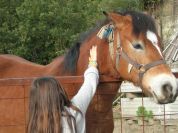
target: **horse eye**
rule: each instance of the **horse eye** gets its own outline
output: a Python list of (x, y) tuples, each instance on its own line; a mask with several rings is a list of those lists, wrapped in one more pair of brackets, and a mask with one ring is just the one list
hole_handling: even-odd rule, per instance
[(138, 43), (137, 44), (133, 44), (133, 47), (136, 49), (143, 49), (142, 45)]

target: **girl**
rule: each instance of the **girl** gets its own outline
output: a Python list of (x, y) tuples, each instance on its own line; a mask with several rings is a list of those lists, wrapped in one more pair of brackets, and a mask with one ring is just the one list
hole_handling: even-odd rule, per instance
[(90, 102), (92, 99), (95, 93), (97, 87), (99, 76), (97, 68), (97, 59), (96, 46), (93, 46), (90, 50), (89, 64), (87, 69), (84, 74), (84, 82), (77, 94), (70, 100), (69, 99), (65, 91), (54, 77), (45, 77), (37, 78), (32, 84), (30, 92), (29, 103), (29, 119), (27, 128), (27, 132), (30, 133), (84, 133), (86, 132), (85, 125), (85, 114)]

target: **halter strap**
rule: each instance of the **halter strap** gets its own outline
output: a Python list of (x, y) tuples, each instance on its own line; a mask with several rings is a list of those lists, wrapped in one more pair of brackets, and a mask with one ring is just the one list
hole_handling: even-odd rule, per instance
[(117, 36), (117, 40), (116, 45), (117, 43), (116, 53), (116, 57), (115, 62), (117, 70), (119, 66), (120, 54), (121, 49), (122, 50), (120, 42), (120, 36), (118, 31)]
[(144, 65), (140, 64), (133, 60), (122, 50), (121, 51), (121, 56), (129, 63), (139, 71), (139, 82), (142, 87), (142, 81), (143, 77), (146, 72), (147, 71), (151, 68), (162, 64), (166, 64), (166, 62), (162, 59), (155, 61), (152, 62)]
[(132, 65), (137, 69), (139, 69), (143, 66), (142, 65), (137, 63), (137, 62), (133, 60), (129, 57), (128, 56), (122, 49), (121, 51), (121, 55), (126, 61)]
[(140, 85), (142, 82), (143, 76), (145, 73), (147, 71), (151, 68), (162, 64), (166, 64), (166, 62), (162, 59), (155, 61), (142, 66), (140, 69), (139, 73)]
[[(113, 31), (114, 33), (114, 25), (112, 24), (108, 24), (104, 26), (100, 29), (100, 30), (97, 35), (100, 39), (106, 38), (108, 39), (109, 47), (109, 52), (112, 59), (115, 63), (115, 66), (118, 70), (120, 57), (122, 57), (128, 62), (128, 66), (130, 64), (134, 67), (139, 71), (139, 83), (141, 87), (142, 85), (142, 80), (145, 73), (147, 71), (151, 68), (162, 64), (166, 64), (164, 60), (162, 59), (155, 61), (152, 62), (144, 65), (143, 64), (139, 64), (139, 63), (133, 60), (122, 50), (122, 46), (121, 45), (119, 32), (118, 31), (116, 38), (117, 36), (117, 47), (115, 51), (117, 52), (115, 52), (114, 51), (114, 39), (115, 37)], [(115, 53), (115, 58), (114, 60), (114, 57), (114, 53)]]

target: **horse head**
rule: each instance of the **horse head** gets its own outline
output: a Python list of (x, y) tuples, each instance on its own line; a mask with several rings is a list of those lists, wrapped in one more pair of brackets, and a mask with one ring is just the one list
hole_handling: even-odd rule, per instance
[(154, 98), (155, 102), (162, 104), (170, 103), (174, 102), (178, 94), (178, 88), (176, 80), (169, 67), (165, 63), (163, 55), (161, 51), (161, 43), (160, 38), (157, 32), (153, 19), (149, 16), (145, 14), (131, 11), (133, 12), (116, 13), (118, 12), (104, 13), (110, 21), (99, 30), (98, 34), (97, 34), (99, 38), (106, 38), (108, 42), (109, 48), (109, 52), (112, 63), (114, 65), (117, 72), (124, 80), (127, 80), (132, 82), (136, 85), (140, 86), (145, 94)]
[(145, 94), (149, 96), (154, 98), (155, 102), (162, 104), (174, 102), (178, 94), (178, 89), (176, 79), (172, 73), (171, 70), (165, 62), (161, 50), (161, 41), (156, 29), (155, 24), (153, 20), (150, 16), (145, 14), (132, 11), (121, 13), (114, 12), (110, 13), (104, 13), (107, 17), (107, 19), (90, 31), (85, 33), (72, 49), (69, 52), (65, 58), (64, 67), (65, 71), (69, 72), (72, 71), (77, 75), (81, 75), (87, 67), (88, 63), (88, 58), (89, 54), (86, 50), (90, 49), (92, 45), (97, 45), (98, 57), (98, 66), (100, 74), (107, 75), (117, 78), (121, 77), (122, 79), (127, 80), (132, 82), (136, 85), (140, 86)]

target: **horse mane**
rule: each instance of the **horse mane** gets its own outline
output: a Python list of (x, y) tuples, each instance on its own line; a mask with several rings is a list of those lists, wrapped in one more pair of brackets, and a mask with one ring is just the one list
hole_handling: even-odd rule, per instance
[[(77, 62), (79, 57), (80, 51), (80, 47), (83, 43), (91, 34), (95, 32), (103, 26), (109, 23), (111, 20), (110, 21), (107, 17), (106, 19), (102, 20), (99, 21), (94, 28), (92, 28), (86, 32), (82, 33), (79, 37), (79, 38), (70, 50), (66, 54), (64, 59), (63, 72), (69, 72), (74, 74), (76, 72)], [(142, 32), (145, 33), (149, 30), (155, 33), (156, 33), (156, 29), (155, 24), (152, 18), (149, 16), (143, 13), (141, 13), (134, 11), (130, 11), (120, 12), (116, 11), (114, 12), (125, 16), (126, 15), (130, 15), (132, 18), (133, 32), (137, 35), (138, 35)]]
[(133, 33), (137, 35), (137, 36), (141, 33), (147, 34), (145, 33), (149, 30), (155, 33), (157, 33), (157, 32), (156, 28), (155, 23), (152, 17), (144, 13), (142, 13), (134, 11), (122, 11), (124, 12), (115, 11), (116, 13), (126, 16), (126, 15), (130, 15), (132, 17)]
[(72, 47), (67, 53), (66, 55), (65, 55), (63, 68), (63, 72), (67, 72), (75, 74), (74, 73), (76, 72), (77, 62), (79, 57), (80, 51), (80, 47), (84, 42), (85, 41), (95, 32), (103, 26), (109, 22), (109, 20), (107, 19), (103, 19), (105, 20), (101, 20), (96, 23), (95, 27), (92, 28), (85, 32), (81, 33), (79, 37)]

